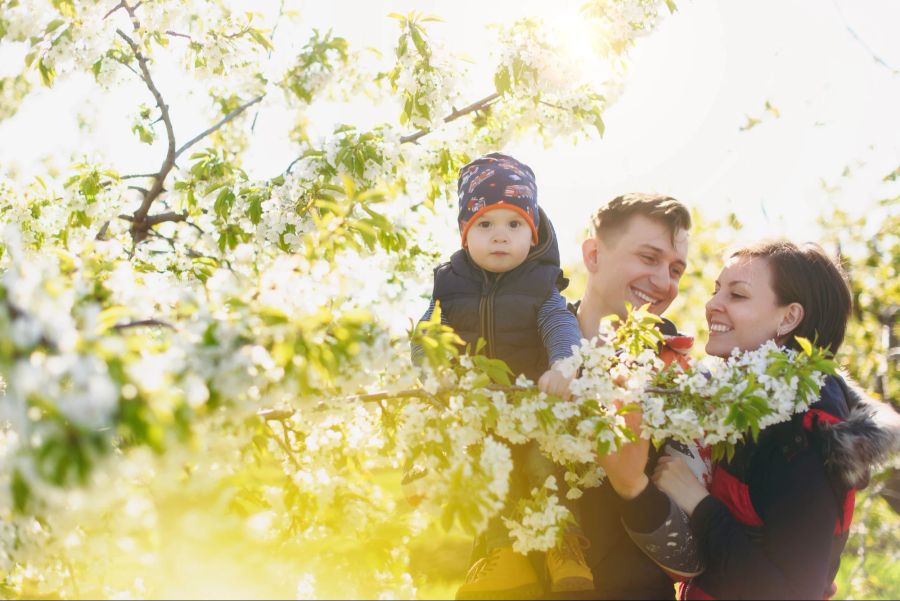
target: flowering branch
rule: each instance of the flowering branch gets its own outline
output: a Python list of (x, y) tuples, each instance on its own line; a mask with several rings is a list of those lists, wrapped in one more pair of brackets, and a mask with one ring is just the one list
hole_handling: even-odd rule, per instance
[(168, 328), (174, 330), (175, 328), (172, 324), (158, 319), (146, 319), (117, 324), (112, 327), (112, 329), (120, 331), (121, 330), (138, 327), (151, 326), (159, 326)]
[[(179, 213), (169, 212), (148, 216), (144, 221), (147, 232), (151, 227), (164, 222), (182, 222), (187, 220), (188, 216), (187, 212)], [(130, 215), (120, 214), (119, 218), (127, 221), (134, 222), (135, 217)]]
[[(118, 28), (115, 32), (127, 42), (138, 62), (142, 74), (142, 78), (153, 96), (160, 111), (166, 130), (168, 142), (166, 156), (160, 168), (150, 189), (144, 195), (141, 205), (134, 213), (131, 233), (136, 243), (144, 239), (150, 226), (147, 222), (147, 215), (151, 205), (162, 191), (165, 179), (174, 165), (175, 159), (175, 135), (168, 108), (153, 80), (149, 70), (147, 60), (133, 39)], [(125, 8), (131, 17), (135, 31), (139, 30), (140, 26), (133, 8), (123, 2)]]
[[(150, 73), (147, 60), (134, 40), (118, 28), (116, 33), (127, 42), (138, 62), (143, 80), (152, 94), (161, 112), (161, 119), (165, 125), (168, 142), (166, 156), (158, 172), (149, 176), (154, 177), (154, 182), (149, 190), (144, 191), (141, 205), (128, 220), (132, 222), (131, 230), (133, 241), (137, 243), (145, 239), (150, 228), (160, 223), (168, 221), (178, 222), (186, 219), (186, 214), (167, 213), (148, 217), (150, 207), (163, 191), (165, 180), (180, 155), (191, 146), (217, 130), (255, 104), (263, 99), (264, 95), (258, 96), (231, 111), (219, 121), (184, 144), (176, 150), (175, 135), (168, 107), (154, 82)], [(131, 7), (123, 0), (120, 5), (130, 14), (135, 32), (141, 28), (135, 13), (135, 7)], [(167, 30), (166, 34), (190, 37)], [(137, 174), (126, 177), (142, 177)]]
[[(473, 112), (487, 108), (495, 101), (500, 98), (500, 94), (495, 92), (459, 110), (455, 110), (444, 118), (444, 123), (449, 123), (461, 117)], [(432, 131), (428, 129), (423, 129), (411, 134), (400, 138), (400, 143), (414, 143)]]
[(193, 39), (190, 35), (177, 32), (176, 32), (172, 30), (166, 30), (165, 33), (170, 36), (175, 37), (181, 37), (193, 41)]
[(186, 150), (191, 146), (205, 137), (219, 129), (224, 125), (239, 115), (251, 106), (263, 100), (264, 95), (260, 95), (255, 98), (234, 109), (230, 112), (218, 122), (202, 132), (181, 146), (175, 153), (175, 160)]

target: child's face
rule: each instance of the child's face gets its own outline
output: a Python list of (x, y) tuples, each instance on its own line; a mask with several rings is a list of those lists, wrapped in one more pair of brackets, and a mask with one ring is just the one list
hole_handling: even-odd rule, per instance
[(496, 208), (479, 215), (468, 231), (465, 244), (471, 257), (479, 267), (490, 272), (499, 273), (510, 271), (524, 262), (532, 245), (532, 231), (524, 217), (514, 210), (502, 208)]

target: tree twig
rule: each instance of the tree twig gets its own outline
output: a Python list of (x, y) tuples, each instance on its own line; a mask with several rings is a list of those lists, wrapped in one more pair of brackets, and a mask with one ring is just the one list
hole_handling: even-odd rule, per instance
[(174, 158), (176, 159), (186, 150), (191, 146), (202, 139), (220, 128), (243, 112), (251, 106), (261, 101), (265, 95), (260, 95), (255, 98), (238, 107), (230, 112), (218, 122), (193, 138), (179, 148), (175, 153)]
[(175, 37), (181, 37), (193, 41), (193, 39), (190, 35), (181, 33), (171, 30), (166, 30), (165, 33), (170, 36)]
[(114, 325), (111, 328), (118, 331), (135, 327), (154, 326), (160, 326), (175, 330), (175, 326), (167, 322), (155, 319), (146, 319), (142, 320), (138, 320)]
[[(182, 222), (187, 220), (188, 214), (186, 211), (182, 213), (167, 212), (146, 217), (143, 222), (147, 226), (144, 234), (146, 237), (149, 228), (164, 222)], [(119, 214), (118, 218), (134, 223), (136, 218), (133, 215)]]
[[(149, 227), (146, 220), (151, 205), (163, 190), (164, 181), (174, 165), (175, 159), (175, 135), (168, 107), (154, 82), (149, 70), (148, 61), (134, 40), (118, 28), (115, 32), (126, 41), (138, 62), (142, 75), (143, 80), (153, 96), (160, 111), (166, 130), (168, 143), (166, 156), (149, 191), (145, 194), (140, 207), (135, 211), (132, 226), (132, 237), (135, 242), (143, 240)], [(133, 27), (136, 32), (140, 29), (140, 24), (135, 14), (135, 10), (123, 0), (124, 7), (131, 17)]]
[[(502, 96), (495, 92), (461, 109), (455, 110), (448, 115), (443, 119), (444, 123), (449, 123), (461, 117), (473, 112), (486, 108)], [(400, 143), (414, 143), (433, 131), (429, 129), (423, 129), (414, 133), (400, 138)], [(304, 157), (296, 157), (288, 166), (283, 173), (289, 173), (295, 164)]]
[(250, 31), (251, 27), (247, 26), (240, 31), (232, 34), (229, 34), (222, 36), (226, 39), (235, 39), (242, 36)]
[[(443, 119), (444, 123), (449, 123), (459, 118), (468, 114), (485, 108), (501, 97), (500, 94), (495, 92), (459, 110), (455, 110)], [(400, 138), (400, 143), (414, 143), (432, 131), (428, 129), (423, 129), (411, 134)]]
[(836, 0), (832, 0), (839, 18), (841, 20), (845, 28), (849, 33), (870, 55), (875, 62), (888, 69), (895, 75), (900, 74), (900, 70), (889, 64), (874, 52), (868, 45), (856, 32), (848, 23)]
[(107, 240), (106, 235), (110, 224), (110, 220), (106, 220), (103, 224), (95, 237), (95, 240), (103, 241)]
[(146, 220), (149, 228), (160, 223), (167, 222), (182, 222), (187, 220), (188, 216), (187, 211), (181, 213), (169, 212), (148, 216)]
[(125, 7), (125, 3), (124, 0), (119, 2), (116, 6), (109, 10), (102, 18), (102, 21), (106, 19), (118, 10)]
[(271, 433), (273, 438), (285, 452), (287, 456), (294, 466), (299, 469), (302, 467), (301, 465), (294, 455), (295, 451), (291, 448), (286, 439), (287, 433), (286, 427), (282, 421), (281, 426), (283, 430), (284, 440), (278, 437), (274, 430), (268, 422), (264, 422), (265, 426)]
[[(269, 38), (272, 42), (272, 46), (268, 51), (267, 56), (267, 60), (270, 60), (274, 49), (274, 37), (283, 16), (285, 0), (280, 0), (279, 9), (273, 26), (269, 34)], [(256, 123), (260, 113), (260, 109), (257, 109), (252, 120), (250, 129), (251, 133), (255, 132)]]

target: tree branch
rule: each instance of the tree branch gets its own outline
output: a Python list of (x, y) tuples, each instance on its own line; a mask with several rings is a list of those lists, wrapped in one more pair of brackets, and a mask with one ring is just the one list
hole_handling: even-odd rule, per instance
[(149, 216), (145, 219), (149, 228), (164, 222), (182, 222), (187, 220), (188, 216), (187, 210), (181, 213), (169, 212)]
[[(285, 0), (280, 0), (279, 10), (275, 20), (275, 22), (269, 34), (269, 38), (273, 45), (268, 51), (267, 56), (267, 60), (270, 60), (274, 49), (274, 37), (283, 16)], [(261, 110), (258, 108), (255, 113), (250, 128), (251, 133), (255, 133), (255, 127)]]
[(265, 426), (271, 433), (273, 438), (276, 442), (284, 451), (291, 463), (298, 469), (302, 467), (301, 465), (295, 456), (295, 451), (290, 446), (287, 441), (287, 429), (283, 422), (281, 423), (284, 439), (278, 437), (273, 428), (265, 421)]
[[(443, 123), (449, 123), (470, 113), (486, 108), (502, 96), (495, 92), (461, 109), (453, 111), (443, 119)], [(400, 138), (400, 143), (414, 143), (432, 131), (428, 129), (424, 129)], [(297, 156), (288, 166), (283, 173), (289, 173), (295, 164), (303, 158)]]
[(106, 236), (110, 223), (109, 219), (103, 223), (103, 224), (98, 232), (95, 237), (95, 240), (103, 241), (107, 240)]
[(190, 35), (177, 32), (176, 32), (172, 30), (166, 30), (165, 33), (170, 36), (175, 37), (181, 37), (193, 41), (193, 39)]
[(144, 320), (140, 320), (119, 324), (112, 326), (112, 329), (119, 331), (135, 327), (152, 326), (160, 326), (175, 330), (175, 327), (170, 323), (155, 319), (146, 319)]
[(900, 74), (900, 70), (889, 64), (874, 52), (868, 45), (855, 31), (848, 23), (843, 14), (836, 0), (833, 0), (833, 3), (840, 19), (846, 29), (855, 40), (868, 52), (875, 62), (888, 69), (895, 75)]
[[(0, 299), (0, 304), (4, 305), (9, 313), (10, 320), (13, 321), (27, 316), (26, 312), (20, 309), (9, 300), (9, 298)], [(57, 349), (56, 343), (48, 338), (45, 334), (41, 334), (37, 341), (37, 343), (52, 349)]]
[[(161, 113), (161, 117), (165, 125), (168, 143), (166, 156), (149, 191), (145, 194), (140, 207), (135, 211), (132, 226), (132, 236), (136, 243), (144, 239), (149, 226), (145, 221), (151, 205), (163, 190), (164, 181), (174, 165), (175, 159), (175, 136), (168, 108), (154, 82), (150, 73), (147, 60), (134, 40), (118, 28), (115, 32), (126, 41), (138, 62), (142, 74), (142, 78), (153, 96)], [(135, 14), (134, 9), (123, 1), (124, 7), (131, 17), (135, 32), (140, 29), (140, 24)]]
[[(148, 216), (144, 218), (143, 222), (145, 225), (144, 235), (145, 237), (149, 228), (164, 222), (182, 222), (187, 220), (188, 216), (187, 211), (181, 213), (169, 212)], [(119, 218), (133, 223), (132, 231), (134, 231), (135, 218), (133, 215), (119, 214)]]
[(118, 10), (125, 7), (125, 3), (124, 0), (119, 2), (116, 6), (109, 10), (102, 18), (102, 21), (106, 19)]
[(235, 39), (244, 35), (249, 32), (251, 28), (249, 26), (245, 26), (241, 31), (231, 34), (229, 34), (222, 36), (226, 39)]
[[(455, 110), (443, 119), (444, 123), (449, 123), (459, 118), (468, 114), (485, 108), (501, 97), (500, 94), (495, 92), (486, 97), (471, 104), (462, 109)], [(416, 142), (432, 131), (428, 129), (424, 129), (400, 138), (400, 143), (412, 143)]]
[(243, 112), (251, 106), (261, 101), (265, 95), (261, 95), (234, 109), (218, 122), (202, 132), (180, 147), (175, 153), (175, 160), (186, 150), (191, 146), (202, 139), (220, 128)]

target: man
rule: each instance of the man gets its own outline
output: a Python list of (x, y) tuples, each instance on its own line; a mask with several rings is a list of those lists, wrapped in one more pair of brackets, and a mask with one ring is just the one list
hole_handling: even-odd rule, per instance
[[(635, 307), (648, 304), (651, 312), (661, 316), (677, 296), (679, 281), (686, 268), (690, 214), (684, 205), (671, 197), (647, 194), (627, 194), (616, 198), (597, 210), (592, 219), (591, 236), (582, 244), (583, 260), (588, 273), (587, 284), (582, 300), (570, 308), (575, 311), (584, 337), (589, 339), (597, 334), (601, 318), (611, 314), (626, 316), (626, 301)], [(628, 444), (619, 452), (599, 460), (610, 476), (599, 487), (585, 490), (581, 503), (582, 527), (590, 543), (586, 556), (595, 581), (594, 598), (645, 599), (674, 598), (673, 580), (634, 544), (626, 528), (637, 536), (657, 530), (666, 521), (671, 507), (669, 501), (647, 478), (656, 460), (652, 450), (648, 462), (648, 442)], [(660, 329), (666, 334), (676, 334), (675, 326), (665, 319)], [(615, 469), (628, 462), (637, 463), (646, 469)], [(640, 473), (642, 477), (625, 479), (616, 475)]]

